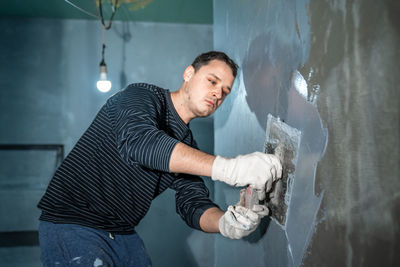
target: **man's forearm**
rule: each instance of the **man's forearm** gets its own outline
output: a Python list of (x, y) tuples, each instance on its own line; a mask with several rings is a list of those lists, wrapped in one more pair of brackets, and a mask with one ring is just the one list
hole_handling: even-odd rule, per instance
[[(195, 175), (206, 176), (210, 177), (212, 172), (212, 166), (215, 159), (215, 156), (208, 154), (196, 149), (186, 145), (182, 143), (178, 143), (175, 147), (171, 155), (169, 164), (170, 172), (177, 173), (183, 173)], [(200, 218), (200, 227), (204, 232), (217, 233), (219, 232), (219, 227), (218, 223), (221, 216), (223, 216), (224, 212), (218, 208), (214, 207), (208, 209), (204, 212)]]
[(170, 172), (177, 173), (183, 173), (195, 175), (206, 176), (210, 177), (212, 172), (212, 166), (215, 159), (215, 156), (203, 152), (199, 150), (186, 145), (182, 143), (178, 143), (173, 150), (170, 159), (169, 166)]
[(220, 232), (219, 227), (219, 220), (224, 214), (224, 212), (218, 208), (216, 207), (215, 207), (207, 209), (200, 218), (200, 225), (201, 229), (205, 232), (214, 233), (218, 233)]

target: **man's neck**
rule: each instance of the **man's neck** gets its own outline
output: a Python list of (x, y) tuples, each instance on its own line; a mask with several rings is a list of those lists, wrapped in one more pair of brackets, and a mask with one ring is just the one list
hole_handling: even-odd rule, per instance
[(171, 99), (175, 109), (179, 116), (185, 124), (188, 124), (193, 118), (188, 115), (190, 114), (187, 110), (187, 108), (185, 104), (185, 100), (181, 89), (183, 88), (181, 88), (176, 91), (171, 93)]

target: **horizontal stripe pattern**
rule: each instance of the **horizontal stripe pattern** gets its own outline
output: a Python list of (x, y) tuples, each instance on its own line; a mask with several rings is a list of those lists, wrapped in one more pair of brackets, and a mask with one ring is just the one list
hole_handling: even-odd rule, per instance
[(189, 226), (200, 230), (199, 220), (202, 213), (207, 209), (216, 205), (209, 200), (209, 193), (201, 177), (186, 175), (174, 175), (169, 172), (169, 160), (173, 149), (178, 142), (182, 142), (193, 147), (197, 148), (190, 129), (179, 117), (174, 108), (168, 91), (153, 85), (141, 83), (131, 85), (111, 97), (101, 109), (92, 123), (82, 136), (53, 176), (45, 193), (38, 205), (42, 212), (40, 219), (56, 223), (73, 223), (108, 231), (114, 233), (132, 233), (134, 228), (147, 212), (153, 199), (169, 187), (176, 191), (176, 202), (177, 212)]

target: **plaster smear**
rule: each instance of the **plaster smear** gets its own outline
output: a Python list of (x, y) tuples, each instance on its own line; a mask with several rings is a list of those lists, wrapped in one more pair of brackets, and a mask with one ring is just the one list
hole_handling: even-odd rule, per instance
[[(317, 164), (324, 155), (328, 140), (327, 129), (323, 127), (322, 122), (315, 103), (306, 100), (296, 87), (293, 80), (292, 85), (288, 95), (289, 101), (287, 117), (286, 123), (298, 129), (302, 132), (299, 154), (292, 191), (291, 200), (287, 213), (287, 220), (285, 232), (288, 240), (289, 254), (294, 266), (300, 266), (315, 229), (317, 219), (316, 217), (320, 207), (323, 195), (323, 191), (319, 196), (315, 196), (315, 176)], [(299, 73), (293, 78), (298, 78)]]
[(95, 267), (103, 266), (103, 261), (101, 259), (97, 258), (96, 258), (93, 265)]
[[(285, 225), (279, 224), (274, 220), (284, 231), (287, 239), (288, 253), (288, 260), (289, 266), (300, 266), (306, 251), (310, 243), (317, 221), (316, 217), (320, 207), (324, 192), (322, 192), (319, 196), (315, 196), (315, 176), (317, 164), (325, 153), (328, 139), (327, 129), (323, 127), (321, 119), (317, 109), (315, 97), (308, 97), (309, 86), (304, 78), (299, 71), (295, 70), (292, 75), (291, 86), (288, 95), (288, 108), (287, 112), (286, 123), (302, 132), (299, 153), (293, 180), (292, 179), (291, 190), (288, 189), (286, 198), (290, 199), (286, 215), (287, 216)], [(308, 75), (311, 79), (312, 69)]]

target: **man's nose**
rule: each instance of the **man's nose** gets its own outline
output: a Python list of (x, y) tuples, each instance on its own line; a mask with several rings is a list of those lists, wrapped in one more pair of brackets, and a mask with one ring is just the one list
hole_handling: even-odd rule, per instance
[(216, 87), (215, 87), (213, 91), (213, 95), (219, 99), (222, 97), (222, 88)]

